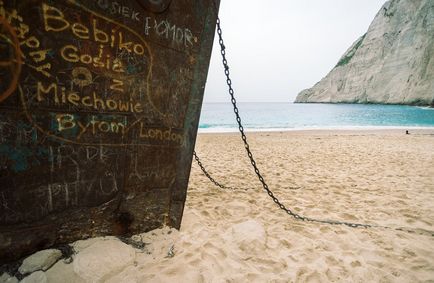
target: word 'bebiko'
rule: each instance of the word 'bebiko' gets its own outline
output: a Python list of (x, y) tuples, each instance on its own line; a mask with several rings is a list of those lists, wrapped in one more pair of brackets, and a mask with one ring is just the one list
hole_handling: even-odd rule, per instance
[[(89, 27), (79, 22), (70, 22), (60, 10), (52, 6), (46, 4), (42, 4), (43, 9), (44, 27), (46, 32), (62, 32), (68, 30), (77, 38), (81, 40), (90, 40), (101, 45), (107, 46), (119, 50), (123, 50), (136, 55), (144, 56), (148, 52), (146, 44), (144, 42), (126, 41), (126, 37), (122, 30), (114, 26), (110, 29), (110, 33), (102, 29), (99, 25), (96, 17), (91, 17)], [(95, 67), (106, 67), (109, 63), (106, 61), (110, 59), (110, 54), (108, 54), (106, 59), (102, 60), (100, 51), (99, 55), (92, 58), (92, 62)], [(82, 61), (87, 64), (91, 63), (89, 59), (89, 54), (85, 54), (74, 59), (74, 62)], [(63, 57), (66, 61), (65, 55), (66, 53), (65, 48), (69, 50), (77, 53), (78, 49), (74, 49), (72, 45), (68, 45), (63, 48), (61, 48)], [(109, 65), (114, 66), (113, 71), (119, 71), (115, 69), (120, 64), (115, 62)], [(67, 61), (72, 62), (70, 57)]]

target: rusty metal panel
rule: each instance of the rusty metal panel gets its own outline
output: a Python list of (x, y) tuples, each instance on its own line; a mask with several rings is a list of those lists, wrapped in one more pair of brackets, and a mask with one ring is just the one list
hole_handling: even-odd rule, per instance
[(0, 0), (0, 264), (19, 258), (38, 249), (93, 236), (106, 235), (128, 235), (160, 227), (165, 224), (178, 228), (181, 222), (203, 94), (211, 51), (219, 1), (187, 0), (45, 0)]

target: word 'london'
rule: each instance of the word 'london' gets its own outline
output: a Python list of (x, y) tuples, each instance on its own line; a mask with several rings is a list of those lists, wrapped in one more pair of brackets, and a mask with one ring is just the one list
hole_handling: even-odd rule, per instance
[(71, 114), (56, 114), (56, 119), (58, 123), (58, 131), (61, 132), (67, 130), (73, 130), (80, 129), (76, 139), (79, 140), (83, 134), (89, 132), (94, 135), (98, 132), (119, 134), (124, 135), (130, 130), (130, 128), (137, 124), (139, 127), (139, 137), (143, 139), (164, 141), (169, 142), (173, 142), (178, 145), (183, 146), (186, 144), (184, 135), (173, 132), (172, 128), (165, 129), (149, 128), (145, 128), (143, 123), (138, 121), (135, 122), (128, 128), (126, 121), (122, 122), (114, 121), (108, 121), (98, 120), (96, 116), (92, 115), (90, 121), (86, 123), (83, 123)]

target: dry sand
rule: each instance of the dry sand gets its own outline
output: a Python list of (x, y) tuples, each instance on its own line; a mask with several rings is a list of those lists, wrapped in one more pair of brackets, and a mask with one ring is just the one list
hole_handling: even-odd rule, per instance
[(204, 177), (197, 165), (193, 164), (181, 231), (162, 229), (136, 236), (135, 239), (147, 243), (144, 250), (135, 249), (112, 238), (93, 239), (76, 243), (77, 254), (71, 264), (59, 262), (44, 274), (49, 282), (64, 282), (118, 282), (434, 282), (434, 131), (412, 131), (408, 136), (401, 130), (388, 131), (323, 131), (252, 133), (248, 135), (257, 162), (270, 188), (286, 206), (303, 215), (323, 219), (329, 219), (412, 229), (414, 233), (381, 228), (354, 228), (296, 221), (280, 210), (265, 193), (251, 168), (238, 134), (199, 134), (196, 150), (209, 171), (220, 183), (253, 190), (222, 190), (215, 187)]

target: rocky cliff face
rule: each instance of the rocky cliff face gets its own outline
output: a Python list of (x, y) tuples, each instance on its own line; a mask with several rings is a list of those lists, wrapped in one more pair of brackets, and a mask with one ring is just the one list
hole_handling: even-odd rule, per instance
[(312, 87), (299, 93), (295, 102), (346, 103), (370, 103), (393, 104), (434, 105), (434, 0), (391, 0), (385, 3), (372, 22), (366, 34), (362, 36), (348, 49), (328, 75)]

